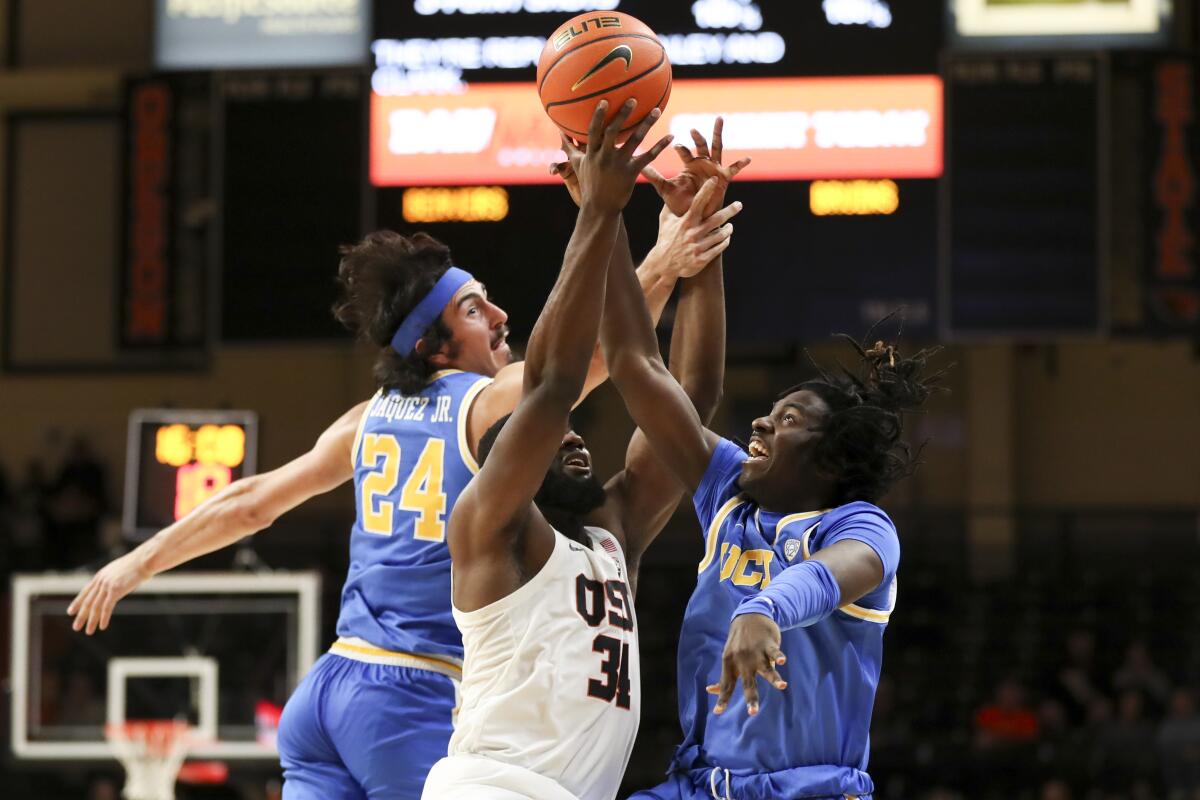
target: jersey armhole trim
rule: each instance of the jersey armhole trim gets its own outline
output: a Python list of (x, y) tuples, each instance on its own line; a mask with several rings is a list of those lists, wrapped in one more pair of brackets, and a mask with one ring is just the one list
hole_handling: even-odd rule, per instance
[(718, 533), (725, 520), (734, 509), (746, 502), (745, 496), (739, 493), (730, 499), (720, 508), (710, 524), (706, 534), (706, 540), (705, 555), (698, 568), (698, 573), (703, 573), (712, 562), (715, 556)]
[(461, 631), (465, 625), (473, 627), (490, 621), (506, 613), (537, 595), (548, 581), (553, 580), (560, 561), (568, 556), (568, 539), (550, 526), (554, 536), (554, 546), (547, 560), (538, 571), (526, 582), (508, 594), (480, 608), (470, 611), (461, 610), (451, 602), (452, 614)]
[[(853, 603), (840, 606), (837, 610), (852, 617), (866, 621), (881, 624), (887, 624), (894, 609), (890, 608), (885, 610), (873, 609)], [(813, 557), (810, 548), (810, 539), (812, 534), (818, 526), (814, 525), (804, 532), (801, 542), (802, 548), (802, 559), (806, 561)], [(892, 583), (897, 583), (894, 576)]]
[(381, 387), (371, 398), (363, 412), (358, 423), (351, 452), (351, 463), (353, 467), (357, 467), (359, 456), (359, 451), (368, 417), (377, 400), (381, 397), (383, 391)]
[(480, 468), (470, 448), (467, 432), (469, 415), (474, 402), (478, 394), (493, 382), (494, 378), (480, 377), (465, 393), (459, 405), (457, 428), (458, 450), (464, 464), (472, 474), (477, 474)]

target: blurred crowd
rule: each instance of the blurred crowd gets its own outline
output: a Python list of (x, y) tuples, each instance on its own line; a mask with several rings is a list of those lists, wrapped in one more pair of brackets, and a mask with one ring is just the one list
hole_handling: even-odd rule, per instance
[(67, 436), (55, 428), (46, 434), (44, 448), (45, 458), (28, 461), (20, 475), (10, 477), (0, 465), (0, 577), (6, 578), (10, 573), (73, 569), (97, 560), (113, 543), (109, 526), (115, 525), (108, 473), (85, 436)]
[(937, 787), (924, 796), (941, 800), (988, 797), (1040, 800), (1200, 800), (1200, 715), (1196, 706), (1200, 675), (1173, 674), (1162, 668), (1143, 640), (1132, 640), (1114, 665), (1097, 656), (1094, 633), (1078, 628), (1067, 636), (1061, 656), (1035, 681), (1028, 682), (1018, 675), (1004, 675), (969, 718), (959, 720), (957, 732), (922, 731), (897, 705), (896, 683), (904, 676), (885, 676), (878, 692), (872, 730), (872, 768), (883, 797), (921, 797), (920, 787)]

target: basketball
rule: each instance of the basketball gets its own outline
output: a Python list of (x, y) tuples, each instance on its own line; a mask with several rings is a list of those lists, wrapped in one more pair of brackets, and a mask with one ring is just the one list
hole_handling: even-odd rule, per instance
[(588, 126), (597, 104), (603, 99), (609, 102), (608, 120), (612, 118), (628, 98), (635, 98), (638, 103), (621, 132), (623, 140), (654, 108), (664, 109), (671, 91), (671, 66), (664, 47), (651, 29), (636, 18), (619, 12), (591, 12), (576, 16), (560, 25), (549, 38), (539, 58), (537, 73), (538, 93), (543, 106), (552, 121), (567, 135), (586, 143)]

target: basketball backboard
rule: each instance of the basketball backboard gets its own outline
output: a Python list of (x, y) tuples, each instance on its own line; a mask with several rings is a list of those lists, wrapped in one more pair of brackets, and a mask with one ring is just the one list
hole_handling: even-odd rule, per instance
[(113, 758), (104, 727), (128, 719), (185, 719), (202, 735), (189, 754), (200, 759), (271, 760), (278, 758), (271, 732), (262, 730), (262, 708), (279, 708), (318, 656), (320, 582), (317, 573), (180, 573), (155, 577), (117, 605), (109, 628), (90, 637), (73, 631), (65, 607), (91, 576), (61, 573), (16, 575), (12, 585), (12, 675), (11, 742), (16, 758), (37, 761), (71, 761)]

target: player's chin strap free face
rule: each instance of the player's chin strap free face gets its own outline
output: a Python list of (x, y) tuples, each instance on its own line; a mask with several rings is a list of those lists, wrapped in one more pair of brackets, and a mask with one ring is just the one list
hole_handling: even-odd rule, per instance
[(427, 330), (440, 316), (443, 310), (463, 286), (475, 280), (468, 271), (452, 266), (439, 279), (429, 292), (409, 313), (404, 319), (393, 336), (391, 342), (392, 349), (402, 356), (407, 356), (412, 353), (417, 343)]

